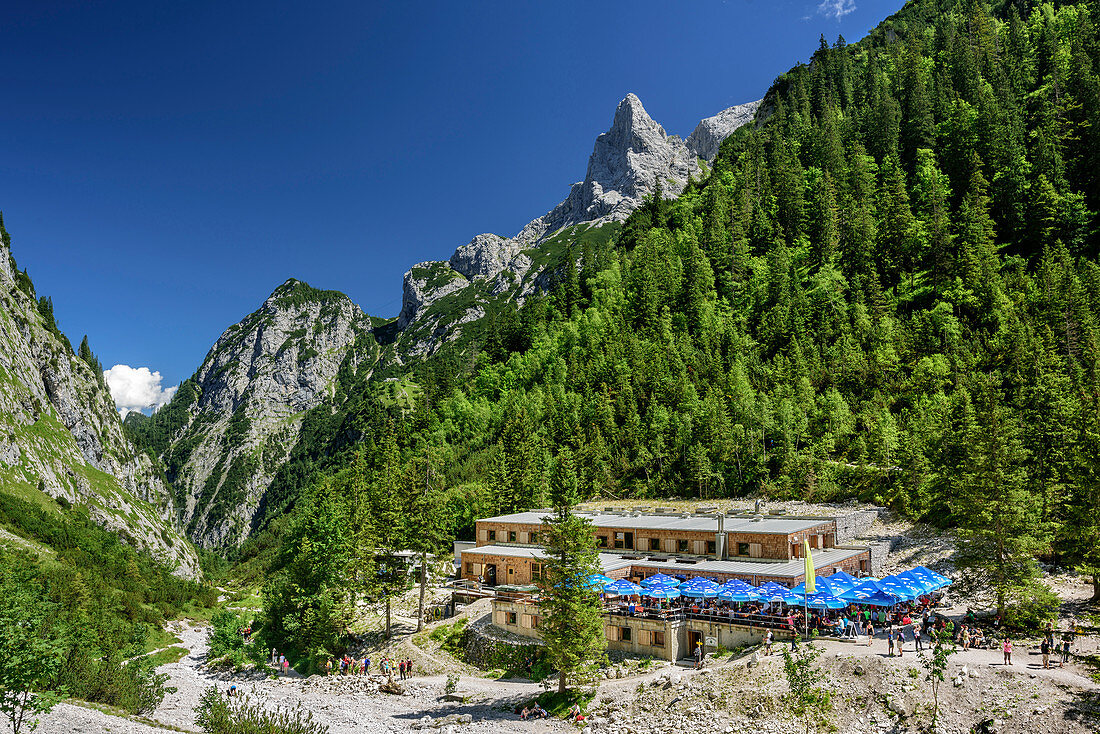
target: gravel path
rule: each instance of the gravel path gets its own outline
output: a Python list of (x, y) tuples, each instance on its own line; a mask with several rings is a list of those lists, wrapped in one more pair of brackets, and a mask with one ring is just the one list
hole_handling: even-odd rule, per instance
[[(353, 734), (411, 731), (426, 716), (434, 718), (468, 713), (473, 719), (472, 726), (461, 728), (471, 732), (561, 732), (573, 730), (561, 721), (519, 721), (512, 709), (542, 692), (539, 684), (517, 681), (501, 681), (471, 677), (461, 678), (458, 690), (467, 702), (442, 702), (446, 676), (419, 677), (407, 683), (404, 696), (375, 692), (371, 683), (360, 677), (303, 678), (295, 674), (277, 679), (242, 678), (210, 672), (203, 667), (207, 652), (206, 628), (175, 626), (170, 629), (190, 652), (176, 663), (161, 666), (158, 670), (171, 676), (166, 684), (176, 688), (148, 718), (152, 722), (195, 732), (194, 713), (204, 689), (213, 685), (224, 691), (235, 683), (244, 695), (269, 708), (289, 708), (299, 705), (311, 712), (317, 720), (329, 726), (331, 734)], [(149, 734), (167, 729), (70, 704), (61, 704), (42, 720), (38, 731), (59, 734)]]

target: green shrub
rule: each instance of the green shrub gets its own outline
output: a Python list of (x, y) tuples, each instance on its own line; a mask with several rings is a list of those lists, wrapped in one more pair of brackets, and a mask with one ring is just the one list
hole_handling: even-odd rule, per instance
[(462, 657), (464, 653), (463, 643), (466, 625), (468, 620), (460, 617), (453, 625), (441, 625), (435, 628), (429, 633), (429, 637), (440, 644), (442, 650), (456, 657)]
[(539, 695), (536, 700), (538, 704), (548, 712), (551, 716), (560, 717), (564, 716), (574, 704), (578, 705), (582, 711), (585, 711), (588, 704), (594, 697), (594, 691), (586, 691), (582, 689), (569, 689), (563, 693), (556, 691), (548, 691)]
[(209, 634), (209, 656), (211, 660), (224, 660), (239, 669), (255, 658), (253, 646), (238, 633), (239, 629), (254, 625), (251, 615), (222, 609), (211, 618), (211, 628)]
[(224, 696), (213, 686), (206, 689), (201, 698), (196, 717), (196, 722), (206, 734), (328, 734), (329, 730), (327, 726), (314, 721), (312, 713), (304, 711), (299, 705), (291, 709), (268, 710), (258, 705), (254, 705), (248, 697), (234, 701)]
[(155, 672), (156, 659), (139, 658), (125, 664), (117, 653), (104, 659), (95, 659), (84, 653), (77, 652), (69, 655), (60, 675), (59, 684), (73, 698), (114, 706), (135, 714), (146, 714), (152, 712), (168, 693), (175, 692), (174, 688), (164, 686), (170, 676)]
[(1047, 622), (1055, 619), (1060, 603), (1060, 598), (1043, 583), (1033, 582), (1016, 592), (1010, 600), (1005, 611), (1004, 623), (1008, 628), (1016, 630), (1038, 630), (1043, 628)]

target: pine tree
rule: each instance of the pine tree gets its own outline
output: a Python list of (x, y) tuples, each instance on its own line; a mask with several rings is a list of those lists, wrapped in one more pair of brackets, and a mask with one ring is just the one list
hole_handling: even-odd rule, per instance
[(1061, 545), (1066, 551), (1067, 560), (1074, 564), (1078, 572), (1090, 577), (1093, 585), (1093, 600), (1100, 600), (1100, 416), (1094, 403), (1082, 407), (1078, 440), (1074, 444), (1074, 476), (1065, 510), (1065, 522), (1061, 530)]
[(272, 641), (298, 659), (311, 672), (319, 670), (322, 661), (337, 653), (342, 644), (354, 612), (355, 575), (349, 518), (345, 501), (332, 481), (327, 479), (320, 482), (303, 497), (295, 511), (279, 549), (276, 565), (278, 569), (264, 590), (264, 617), (266, 621), (266, 633)]
[(963, 537), (958, 563), (977, 580), (992, 589), (996, 597), (998, 612), (1003, 615), (1010, 598), (1029, 585), (1035, 575), (1034, 555), (1044, 547), (1039, 531), (1039, 521), (1032, 499), (1026, 489), (1026, 468), (1027, 455), (1020, 438), (1021, 431), (1017, 416), (1005, 405), (993, 376), (978, 376), (972, 395), (974, 410), (967, 418), (963, 430), (967, 446), (959, 471), (957, 484), (951, 505)]
[(439, 452), (426, 445), (419, 460), (411, 462), (410, 469), (411, 488), (407, 511), (407, 547), (417, 553), (420, 561), (420, 583), (417, 625), (418, 632), (423, 629), (424, 609), (428, 579), (429, 555), (433, 556), (445, 550), (450, 539), (445, 525), (446, 521), (442, 496), (442, 475), (438, 458)]
[(604, 658), (606, 646), (599, 599), (588, 583), (589, 576), (601, 572), (594, 534), (590, 522), (574, 514), (573, 508), (579, 500), (578, 481), (571, 452), (564, 448), (554, 465), (550, 487), (552, 511), (543, 521), (543, 529), (540, 535), (546, 550), (543, 579), (539, 582), (543, 620), (540, 629), (547, 648), (547, 656), (559, 672), (559, 692), (565, 693), (569, 682), (587, 680)]

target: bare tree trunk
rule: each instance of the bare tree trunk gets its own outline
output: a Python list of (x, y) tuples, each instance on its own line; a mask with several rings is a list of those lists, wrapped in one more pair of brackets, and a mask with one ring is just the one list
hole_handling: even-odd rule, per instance
[(391, 597), (387, 594), (386, 601), (386, 638), (391, 640)]
[(563, 694), (566, 692), (566, 677), (564, 671), (559, 671), (558, 693)]
[(417, 628), (418, 633), (423, 629), (424, 607), (427, 581), (426, 552), (421, 552), (421, 563), (420, 586), (419, 602)]
[(1100, 575), (1092, 575), (1093, 593), (1093, 600), (1100, 600)]

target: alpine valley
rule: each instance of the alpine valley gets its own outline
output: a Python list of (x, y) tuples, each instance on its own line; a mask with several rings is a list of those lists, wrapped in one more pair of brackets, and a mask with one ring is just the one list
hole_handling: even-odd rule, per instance
[[(618, 103), (579, 180), (558, 205), (512, 234), (483, 233), (405, 272), (399, 313), (367, 314), (348, 295), (289, 277), (253, 312), (228, 326), (165, 406), (120, 417), (88, 336), (74, 350), (47, 295), (37, 293), (0, 216), (0, 712), (40, 714), (46, 731), (340, 734), (362, 731), (568, 731), (580, 722), (586, 734), (661, 734), (680, 731), (977, 732), (1097, 731), (1100, 716), (1100, 0), (910, 0), (857, 41), (824, 38), (751, 100), (671, 136), (630, 92)], [(840, 23), (857, 3), (810, 0), (806, 6)], [(329, 59), (309, 93), (321, 95), (346, 61)]]

